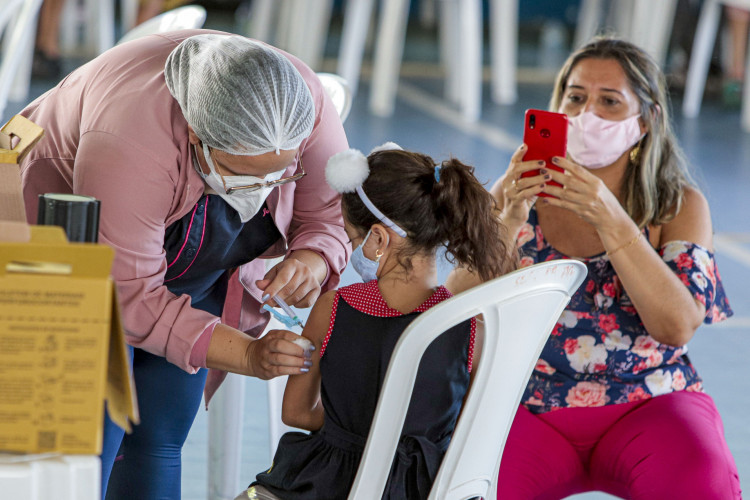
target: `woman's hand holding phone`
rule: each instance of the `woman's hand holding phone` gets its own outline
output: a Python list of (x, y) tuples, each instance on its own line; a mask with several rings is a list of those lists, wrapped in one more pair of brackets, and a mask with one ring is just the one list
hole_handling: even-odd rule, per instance
[(505, 174), (494, 184), (490, 191), (495, 198), (502, 213), (503, 221), (512, 233), (518, 230), (527, 221), (529, 210), (545, 187), (545, 182), (551, 179), (545, 162), (540, 160), (526, 161), (521, 160), (528, 149), (527, 144), (522, 144), (514, 153)]
[(586, 168), (564, 157), (553, 157), (552, 162), (557, 168), (548, 172), (555, 185), (548, 181), (544, 190), (550, 197), (543, 199), (544, 203), (572, 211), (598, 230), (605, 230), (612, 227), (616, 227), (617, 221), (622, 221), (629, 217), (616, 197), (601, 179), (593, 174)]

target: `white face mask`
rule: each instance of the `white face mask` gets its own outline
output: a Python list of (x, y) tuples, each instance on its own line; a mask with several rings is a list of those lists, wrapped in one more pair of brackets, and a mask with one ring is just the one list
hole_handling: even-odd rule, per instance
[(634, 145), (643, 137), (638, 119), (640, 115), (636, 115), (621, 121), (613, 121), (602, 119), (592, 112), (588, 111), (577, 116), (569, 118), (569, 124), (567, 150), (573, 160), (581, 165), (591, 169), (609, 166)]
[(211, 173), (207, 175), (203, 173), (196, 160), (195, 167), (206, 183), (213, 190), (234, 209), (238, 212), (241, 222), (248, 222), (259, 210), (274, 187), (266, 187), (250, 191), (242, 190), (230, 195), (225, 193), (224, 182), (228, 188), (278, 180), (283, 176), (284, 170), (269, 174), (262, 178), (251, 176), (225, 176), (223, 184), (221, 176), (217, 172), (207, 145), (203, 143), (203, 154)]
[(367, 241), (371, 233), (371, 229), (357, 248), (355, 248), (351, 255), (350, 262), (355, 271), (359, 274), (363, 281), (366, 283), (377, 278), (377, 271), (379, 267), (380, 256), (377, 257), (377, 260), (373, 260), (366, 257), (363, 252), (363, 248)]

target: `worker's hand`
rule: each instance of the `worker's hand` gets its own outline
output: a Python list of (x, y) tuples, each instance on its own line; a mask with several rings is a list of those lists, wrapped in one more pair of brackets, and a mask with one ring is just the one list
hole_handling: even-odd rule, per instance
[(271, 330), (259, 339), (250, 342), (246, 350), (246, 364), (248, 372), (253, 376), (265, 380), (284, 375), (294, 375), (307, 372), (312, 364), (310, 359), (314, 346), (310, 341), (292, 332), (285, 330)]
[(307, 263), (296, 258), (288, 257), (268, 271), (263, 279), (256, 281), (256, 285), (267, 295), (271, 297), (280, 296), (288, 305), (303, 308), (312, 306), (319, 296), (321, 291), (319, 278)]

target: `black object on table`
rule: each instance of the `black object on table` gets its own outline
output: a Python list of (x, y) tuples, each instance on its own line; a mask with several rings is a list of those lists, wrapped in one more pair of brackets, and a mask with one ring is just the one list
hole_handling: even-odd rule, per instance
[(38, 215), (37, 220), (37, 225), (55, 225), (63, 228), (70, 242), (83, 242), (96, 243), (98, 239), (99, 216), (100, 210), (100, 200), (93, 197), (81, 195), (58, 193), (48, 193), (39, 195)]

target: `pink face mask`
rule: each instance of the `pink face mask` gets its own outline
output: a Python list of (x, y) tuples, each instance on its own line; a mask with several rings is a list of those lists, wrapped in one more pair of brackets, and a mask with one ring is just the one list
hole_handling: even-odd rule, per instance
[(569, 118), (569, 124), (567, 150), (571, 158), (577, 163), (591, 169), (604, 167), (612, 164), (624, 153), (639, 141), (643, 136), (638, 119), (640, 115), (635, 115), (621, 121), (612, 121), (603, 119), (597, 116), (593, 112), (587, 111), (577, 116)]

